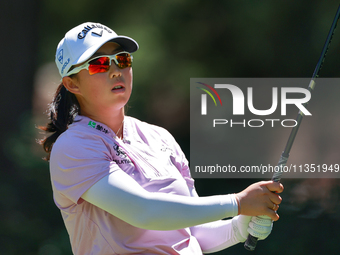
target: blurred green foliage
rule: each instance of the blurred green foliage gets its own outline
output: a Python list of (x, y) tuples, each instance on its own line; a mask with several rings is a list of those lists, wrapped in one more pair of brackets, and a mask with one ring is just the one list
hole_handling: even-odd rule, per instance
[[(139, 1), (85, 0), (32, 0), (39, 9), (31, 15), (36, 15), (38, 38), (26, 38), (36, 43), (35, 57), (37, 69), (54, 60), (56, 46), (67, 31), (82, 22), (93, 21), (107, 25), (120, 34), (131, 36), (139, 43), (141, 49), (134, 54), (134, 91), (129, 104), (128, 114), (166, 128), (173, 134), (189, 158), (189, 79), (193, 77), (311, 77), (338, 4), (336, 0), (322, 1), (313, 0), (307, 1), (241, 1), (167, 0), (162, 1), (150, 0)], [(47, 120), (46, 116), (33, 114), (32, 109), (23, 108), (17, 117), (18, 129), (6, 137), (2, 144), (2, 151), (10, 166), (10, 171), (2, 170), (0, 182), (0, 212), (3, 217), (0, 223), (0, 254), (7, 255), (25, 254), (32, 255), (66, 255), (71, 253), (68, 237), (59, 212), (53, 202), (47, 163), (41, 160), (44, 155), (41, 148), (35, 144), (35, 139), (43, 137), (35, 130), (35, 125), (43, 125)], [(253, 254), (297, 254), (340, 254), (337, 242), (339, 223), (339, 182), (333, 180), (321, 185), (317, 181), (303, 184), (303, 180), (283, 180), (287, 190), (283, 197), (285, 202), (280, 209), (281, 220), (274, 224), (274, 232), (266, 241), (260, 242), (258, 248)], [(200, 195), (220, 194), (240, 191), (255, 180), (201, 180), (196, 180), (196, 186)], [(339, 77), (340, 32), (336, 31), (324, 69), (320, 74), (324, 77)], [(328, 187), (326, 196), (294, 201), (294, 192), (300, 187), (305, 187), (305, 191), (321, 193)], [(240, 244), (217, 254), (248, 254)], [(33, 80), (25, 84), (12, 84), (17, 87), (24, 86), (33, 89)], [(21, 19), (24, 27), (25, 19), (19, 14), (11, 19)], [(12, 2), (13, 6), (21, 4), (23, 0)], [(6, 12), (5, 6), (1, 11)]]

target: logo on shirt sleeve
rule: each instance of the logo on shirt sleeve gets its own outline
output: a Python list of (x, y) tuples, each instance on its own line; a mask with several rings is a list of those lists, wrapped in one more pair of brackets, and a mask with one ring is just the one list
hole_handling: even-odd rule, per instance
[(171, 156), (175, 155), (174, 154), (173, 150), (169, 147), (163, 144), (162, 145), (162, 146), (160, 150), (163, 152), (168, 152), (170, 155)]
[(93, 127), (91, 128), (95, 128), (96, 127), (96, 123), (92, 121), (89, 121), (88, 126)]
[(118, 146), (120, 145), (114, 144), (113, 147), (115, 151), (117, 156), (122, 156), (126, 157), (127, 156), (125, 152), (121, 149), (122, 148)]
[(109, 131), (107, 129), (102, 126), (98, 124), (93, 121), (89, 121), (88, 126), (100, 131), (105, 133), (106, 135)]
[(120, 157), (120, 159), (115, 159), (112, 161), (114, 161), (118, 164), (127, 164), (132, 163), (132, 162), (127, 155), (123, 150), (118, 144), (114, 144), (113, 147), (113, 148), (115, 151), (116, 152), (116, 156)]

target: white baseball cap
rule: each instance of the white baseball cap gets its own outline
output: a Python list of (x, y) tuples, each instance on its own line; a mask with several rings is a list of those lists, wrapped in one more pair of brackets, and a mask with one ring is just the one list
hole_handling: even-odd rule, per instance
[(131, 53), (136, 51), (139, 47), (137, 42), (131, 38), (126, 36), (118, 35), (111, 29), (99, 23), (90, 22), (86, 22), (72, 29), (66, 33), (64, 38), (59, 42), (56, 53), (55, 60), (57, 66), (61, 77), (67, 76), (69, 70), (72, 65), (75, 65), (83, 62), (90, 58), (101, 46), (107, 42), (115, 42), (119, 44), (126, 51)]

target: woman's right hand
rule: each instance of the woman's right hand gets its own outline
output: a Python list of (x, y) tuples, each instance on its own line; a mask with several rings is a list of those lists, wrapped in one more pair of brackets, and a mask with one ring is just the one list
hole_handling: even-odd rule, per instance
[(263, 182), (258, 182), (251, 185), (241, 192), (235, 194), (239, 204), (239, 214), (251, 216), (266, 215), (270, 217), (274, 221), (278, 220), (280, 216), (276, 213), (282, 200), (282, 199), (277, 193), (281, 193), (284, 188), (282, 184), (277, 182), (269, 181), (261, 181)]

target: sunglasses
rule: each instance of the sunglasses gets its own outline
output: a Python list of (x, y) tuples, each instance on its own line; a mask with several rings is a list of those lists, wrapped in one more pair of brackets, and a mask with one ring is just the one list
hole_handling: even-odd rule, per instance
[(93, 75), (99, 73), (103, 73), (109, 71), (112, 61), (113, 60), (117, 66), (121, 69), (123, 69), (127, 67), (131, 67), (133, 58), (131, 54), (127, 52), (120, 52), (113, 55), (105, 55), (96, 57), (89, 60), (82, 65), (77, 67), (76, 67), (69, 72), (68, 72), (67, 76), (69, 76), (73, 74), (75, 74), (84, 69), (88, 70), (90, 75)]

